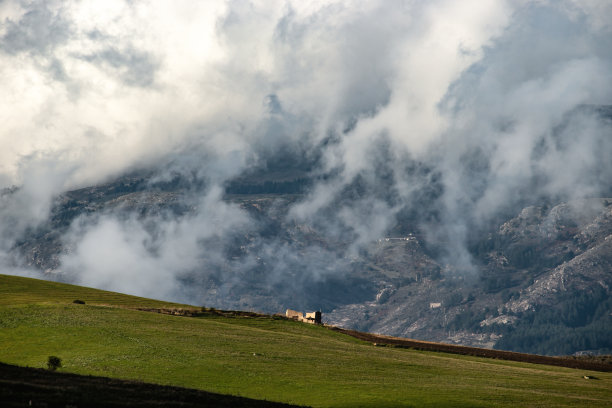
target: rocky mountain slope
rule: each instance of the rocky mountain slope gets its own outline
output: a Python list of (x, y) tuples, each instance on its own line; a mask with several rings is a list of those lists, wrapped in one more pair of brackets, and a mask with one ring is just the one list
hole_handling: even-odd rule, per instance
[[(327, 323), (376, 333), (468, 345), (548, 354), (599, 353), (610, 352), (612, 265), (612, 199), (595, 198), (551, 205), (529, 206), (471, 240), (474, 274), (453, 274), (453, 266), (439, 261), (435, 247), (428, 244), (418, 227), (404, 236), (376, 237), (359, 253), (348, 253), (342, 240), (330, 240), (311, 226), (289, 221), (288, 208), (301, 198), (299, 194), (269, 194), (262, 186), (258, 194), (227, 194), (225, 200), (236, 205), (258, 222), (251, 229), (237, 233), (222, 249), (227, 261), (215, 265), (212, 273), (193, 272), (185, 277), (197, 290), (198, 301), (208, 306), (280, 312), (287, 308), (322, 308)], [(155, 184), (145, 175), (131, 175), (107, 184), (69, 192), (58, 198), (49, 221), (27, 233), (14, 249), (24, 263), (62, 280), (61, 257), (73, 250), (63, 236), (80, 217), (108, 213), (137, 215), (142, 218), (157, 216), (181, 217), (190, 212), (189, 190), (180, 182)], [(292, 251), (300, 256), (281, 274), (273, 274), (280, 252), (270, 252), (271, 245), (279, 251)], [(301, 261), (310, 258), (317, 268), (335, 268), (334, 273), (313, 275)]]
[[(590, 199), (560, 204), (551, 208), (541, 207), (526, 207), (515, 217), (503, 223), (481, 243), (481, 252), (474, 253), (479, 263), (479, 277), (471, 280), (432, 275), (403, 284), (389, 282), (371, 302), (348, 305), (337, 308), (330, 316), (333, 322), (379, 333), (489, 347), (501, 347), (515, 350), (559, 354), (566, 353), (608, 351), (612, 345), (609, 339), (611, 323), (610, 292), (612, 281), (612, 199)], [(394, 250), (408, 252), (411, 241), (386, 243), (395, 246)]]

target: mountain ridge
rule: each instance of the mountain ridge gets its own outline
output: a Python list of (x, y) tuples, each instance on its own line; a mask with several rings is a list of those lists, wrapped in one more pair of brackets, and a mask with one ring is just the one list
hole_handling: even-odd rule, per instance
[[(571, 303), (586, 293), (593, 293), (610, 314), (612, 307), (605, 300), (612, 286), (612, 239), (612, 198), (596, 198), (525, 207), (474, 239), (470, 250), (474, 261), (475, 275), (457, 275), (437, 256), (438, 248), (427, 243), (425, 234), (409, 218), (400, 229), (412, 231), (403, 236), (375, 237), (358, 253), (346, 257), (346, 244), (340, 239), (331, 240), (309, 224), (292, 221), (287, 216), (290, 207), (301, 199), (301, 195), (276, 194), (227, 194), (224, 201), (248, 213), (255, 222), (247, 231), (237, 233), (223, 250), (230, 263), (211, 265), (215, 272), (202, 279), (197, 271), (184, 276), (197, 290), (198, 302), (221, 308), (261, 310), (274, 314), (288, 308), (322, 308), (329, 323), (383, 334), (482, 347), (494, 347), (545, 354), (611, 353), (612, 345), (605, 338), (605, 329), (598, 328), (596, 337), (583, 346), (572, 343), (570, 347), (515, 344), (508, 342), (510, 332), (524, 330), (521, 321), (534, 321), (533, 313), (542, 308), (563, 309), (562, 303)], [(70, 280), (62, 275), (61, 258), (73, 250), (63, 237), (81, 217), (136, 217), (146, 220), (152, 217), (187, 217), (192, 211), (192, 193), (180, 179), (160, 184), (141, 175), (123, 177), (114, 182), (66, 193), (57, 199), (48, 222), (26, 232), (14, 249), (26, 266), (35, 268), (55, 279)], [(292, 264), (305, 270), (285, 270), (274, 276), (270, 270), (276, 261), (274, 252), (260, 259), (266, 244), (306, 258), (309, 250), (316, 257), (325, 255), (315, 267), (332, 268), (325, 263), (332, 259), (341, 269), (318, 277), (310, 272), (310, 265)], [(584, 298), (572, 313), (582, 313), (585, 327), (592, 324), (595, 313), (599, 328), (610, 324), (610, 316)], [(558, 337), (563, 342), (564, 317), (560, 315)], [(245, 270), (232, 272), (232, 263)]]

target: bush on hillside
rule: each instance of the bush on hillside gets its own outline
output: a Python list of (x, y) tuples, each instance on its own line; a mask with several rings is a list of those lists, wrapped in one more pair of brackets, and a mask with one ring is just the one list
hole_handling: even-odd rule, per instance
[(48, 359), (47, 363), (47, 367), (50, 371), (54, 371), (62, 367), (61, 359), (59, 357), (55, 356), (49, 356)]

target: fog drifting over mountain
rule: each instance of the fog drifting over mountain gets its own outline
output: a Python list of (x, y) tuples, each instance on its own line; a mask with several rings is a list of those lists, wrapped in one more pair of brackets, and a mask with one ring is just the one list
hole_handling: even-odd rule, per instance
[[(63, 240), (71, 250), (62, 256), (60, 271), (73, 282), (147, 296), (188, 301), (199, 301), (197, 287), (183, 282), (186, 275), (204, 276), (222, 271), (229, 286), (262, 258), (269, 260), (266, 276), (272, 286), (289, 268), (317, 279), (341, 273), (346, 262), (366, 244), (389, 234), (401, 214), (412, 213), (428, 241), (445, 243), (440, 259), (450, 265), (449, 273), (475, 275), (467, 245), (471, 232), (485, 226), (501, 213), (534, 199), (564, 200), (612, 194), (612, 137), (609, 126), (589, 106), (612, 105), (612, 3), (606, 0), (516, 1), (180, 1), (8, 1), (0, 1), (0, 189), (0, 259), (6, 272), (36, 275), (21, 265), (12, 248), (29, 229), (46, 220), (55, 199), (65, 191), (105, 182), (132, 170), (153, 169), (159, 181), (183, 174), (195, 181), (187, 204), (194, 210), (181, 217), (127, 217), (109, 213), (79, 217)], [(261, 243), (257, 253), (234, 262), (223, 255), (227, 241), (258, 228), (256, 221), (237, 206), (223, 200), (223, 186), (232, 179), (283, 154), (310, 162), (309, 174), (315, 182), (284, 216), (312, 227), (320, 236), (345, 243), (341, 252), (313, 244), (298, 251), (273, 238)]]

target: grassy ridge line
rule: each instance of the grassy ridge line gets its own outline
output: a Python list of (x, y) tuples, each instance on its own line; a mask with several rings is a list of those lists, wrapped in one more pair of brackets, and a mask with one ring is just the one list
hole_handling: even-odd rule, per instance
[(0, 274), (0, 305), (53, 304), (62, 304), (71, 303), (77, 299), (93, 305), (126, 307), (131, 308), (172, 308), (195, 309), (194, 306), (156, 300), (97, 289), (57, 282)]
[(607, 364), (573, 359), (561, 357), (555, 357), (488, 349), (424, 341), (360, 332), (352, 330), (334, 327), (329, 327), (333, 330), (366, 341), (374, 343), (376, 345), (389, 345), (393, 346), (427, 351), (442, 352), (456, 354), (521, 362), (537, 364), (542, 364), (569, 368), (607, 372), (612, 372), (612, 364)]
[[(231, 318), (216, 315), (193, 318), (143, 312), (124, 307), (119, 308), (72, 304), (72, 297), (66, 297), (64, 303), (28, 303), (0, 305), (0, 360), (13, 364), (42, 367), (49, 355), (60, 355), (64, 364), (62, 370), (74, 373), (144, 381), (151, 383), (185, 387), (258, 399), (319, 407), (505, 407), (528, 406), (559, 407), (609, 407), (612, 400), (612, 374), (581, 371), (564, 368), (387, 347), (374, 347), (369, 343), (320, 327), (271, 317)], [(39, 293), (41, 284), (54, 296), (60, 296), (61, 287), (49, 287), (46, 282), (13, 277), (2, 282), (5, 292), (28, 290)], [(583, 375), (594, 375), (598, 380), (584, 380)], [(67, 289), (81, 298), (79, 291), (72, 287)]]

